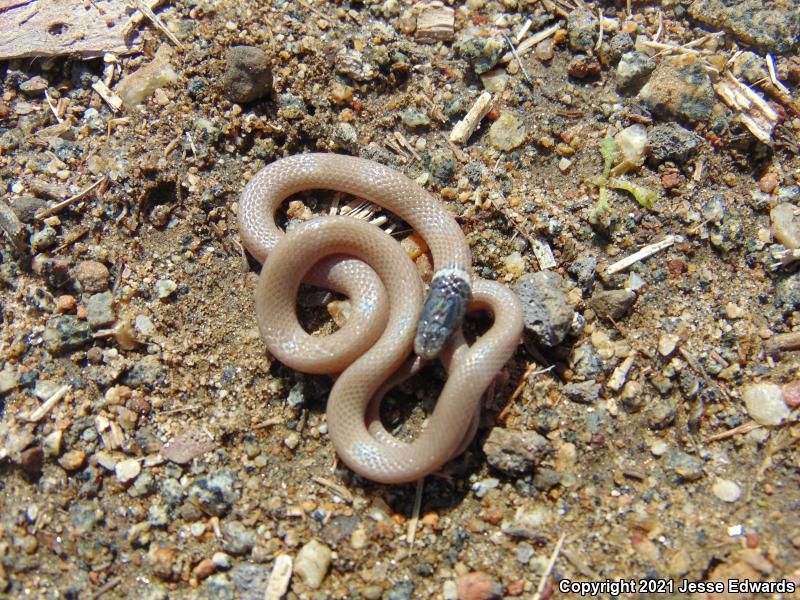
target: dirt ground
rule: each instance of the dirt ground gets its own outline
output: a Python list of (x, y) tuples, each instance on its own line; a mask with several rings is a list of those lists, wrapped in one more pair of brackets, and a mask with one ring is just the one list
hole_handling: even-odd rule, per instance
[[(180, 47), (147, 20), (140, 27), (142, 45), (136, 53), (84, 60), (65, 56), (0, 60), (0, 171), (3, 233), (0, 260), (0, 598), (610, 598), (800, 598), (800, 558), (799, 365), (800, 277), (785, 251), (800, 246), (799, 104), (793, 98), (800, 75), (800, 15), (791, 3), (772, 2), (755, 25), (701, 0), (594, 4), (513, 0), (434, 4), (396, 0), (353, 2), (200, 0), (165, 5), (156, 12)], [(526, 332), (485, 400), (480, 430), (469, 450), (419, 485), (377, 485), (337, 463), (324, 413), (331, 379), (298, 373), (268, 356), (256, 326), (253, 294), (259, 266), (240, 246), (236, 215), (242, 187), (261, 167), (281, 157), (311, 151), (358, 155), (394, 167), (421, 184), (457, 219), (472, 247), (475, 275), (509, 284), (526, 301)], [(447, 375), (434, 364), (393, 392), (382, 409), (383, 422), (398, 436), (411, 438), (432, 410)], [(347, 306), (319, 290), (304, 290), (298, 311), (307, 329), (326, 333)], [(309, 191), (280, 215), (283, 223), (322, 214), (353, 199)], [(450, 141), (450, 133), (486, 89), (493, 95), (487, 113), (464, 144)], [(727, 580), (782, 583), (771, 592), (735, 591)], [(625, 134), (645, 131), (648, 147), (633, 147), (627, 168)], [(726, 582), (722, 591), (680, 592), (683, 583)], [(397, 239), (411, 235), (407, 226), (376, 208)], [(653, 253), (615, 272), (615, 263), (654, 243)], [(569, 582), (630, 585), (589, 589), (584, 597)], [(280, 556), (293, 559), (284, 596)], [(489, 323), (475, 315), (466, 330), (479, 334)], [(421, 274), (430, 276), (430, 259), (415, 257)], [(735, 106), (729, 90), (757, 99)], [(235, 46), (257, 46), (263, 53), (230, 53)], [(106, 82), (111, 105), (91, 85)], [(752, 52), (758, 63), (742, 65), (742, 51)], [(442, 22), (432, 34), (426, 28), (430, 15)], [(705, 12), (723, 19), (715, 29)]]

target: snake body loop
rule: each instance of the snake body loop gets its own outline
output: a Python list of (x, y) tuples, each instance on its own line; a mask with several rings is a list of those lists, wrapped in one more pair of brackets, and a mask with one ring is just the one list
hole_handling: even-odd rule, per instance
[[(481, 395), (516, 348), (522, 328), (521, 308), (515, 295), (502, 285), (480, 279), (470, 284), (470, 249), (456, 221), (423, 189), (395, 170), (368, 160), (332, 154), (303, 154), (275, 161), (257, 173), (242, 192), (239, 214), (240, 233), (245, 247), (263, 266), (256, 292), (256, 311), (261, 335), (271, 353), (287, 366), (306, 372), (338, 375), (327, 404), (328, 428), (337, 453), (350, 468), (369, 479), (386, 483), (400, 483), (416, 480), (436, 470), (464, 449), (476, 431)], [(291, 194), (310, 189), (331, 189), (362, 197), (398, 215), (424, 238), (433, 255), (435, 274), (427, 300), (423, 299), (423, 286), (413, 262), (390, 236), (363, 221), (345, 217), (323, 217), (306, 222), (283, 234), (273, 219), (278, 206)], [(379, 421), (377, 406), (389, 382), (396, 382), (416, 370), (421, 362), (406, 363), (413, 347), (422, 360), (439, 356), (448, 371), (448, 380), (425, 429), (409, 444), (388, 434)], [(301, 281), (340, 292), (351, 298), (352, 315), (342, 328), (327, 337), (311, 336), (300, 327), (295, 312), (296, 295)], [(470, 346), (460, 333), (461, 320), (468, 309), (489, 311), (495, 319), (491, 329)]]

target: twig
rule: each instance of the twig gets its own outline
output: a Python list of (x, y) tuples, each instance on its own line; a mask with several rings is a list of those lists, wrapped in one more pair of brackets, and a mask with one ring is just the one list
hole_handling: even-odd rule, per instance
[(644, 259), (656, 253), (673, 245), (679, 238), (679, 236), (669, 235), (657, 242), (648, 245), (631, 255), (618, 261), (607, 268), (606, 273), (610, 275), (625, 269), (639, 261)]
[(46, 99), (48, 105), (56, 119), (58, 123), (62, 123), (63, 119), (59, 115), (55, 107), (52, 103), (48, 93), (47, 89), (44, 90), (44, 95)]
[(163, 411), (162, 410), (160, 414), (166, 415), (170, 415), (185, 412), (189, 412), (197, 409), (201, 405), (197, 404), (195, 405), (191, 405), (184, 407), (173, 409)]
[(533, 83), (530, 78), (510, 38), (504, 35), (502, 36), (508, 44), (510, 48), (512, 53), (516, 59), (519, 66), (522, 72), (530, 86), (533, 87)]
[(764, 347), (767, 354), (776, 354), (783, 351), (792, 351), (800, 349), (800, 332), (791, 332), (789, 333), (779, 334), (772, 337), (766, 342)]
[(715, 434), (706, 438), (706, 442), (716, 441), (728, 438), (738, 434), (742, 434), (762, 427), (762, 425), (757, 423), (754, 420), (720, 433)]
[[(519, 43), (516, 49), (517, 54), (521, 56), (542, 41), (555, 34), (555, 33), (560, 27), (560, 22), (549, 27), (534, 34), (530, 37)], [(500, 61), (502, 63), (508, 63), (516, 56), (511, 52), (504, 54)]]
[(180, 48), (183, 48), (183, 44), (178, 39), (164, 24), (151, 8), (145, 4), (142, 0), (132, 0), (140, 12), (146, 17), (151, 20), (151, 22), (167, 36), (174, 45)]
[(551, 555), (544, 573), (542, 574), (536, 591), (531, 600), (541, 600), (547, 581), (552, 572), (562, 548), (566, 535), (567, 534), (562, 534), (557, 543)]
[(38, 422), (62, 399), (71, 388), (70, 384), (64, 384), (55, 393), (29, 415), (25, 420), (32, 422)]
[(112, 109), (115, 112), (119, 111), (123, 103), (122, 99), (115, 93), (103, 82), (98, 80), (91, 85), (91, 86)]
[(596, 9), (598, 13), (599, 29), (599, 34), (597, 42), (595, 46), (595, 51), (599, 51), (601, 47), (603, 41), (604, 33), (604, 19), (601, 8)]
[(416, 481), (415, 498), (411, 517), (408, 523), (407, 534), (407, 540), (409, 545), (412, 546), (414, 542), (420, 514), (424, 485), (424, 477)]
[(474, 132), (482, 120), (489, 111), (492, 103), (492, 94), (488, 92), (483, 92), (477, 99), (465, 116), (454, 127), (449, 136), (450, 141), (456, 144), (464, 144)]
[(515, 41), (518, 45), (521, 41), (529, 30), (532, 24), (532, 20), (528, 17), (520, 30), (515, 37)]
[(122, 577), (116, 577), (111, 579), (105, 584), (96, 591), (92, 596), (92, 600), (98, 600), (104, 596), (108, 592), (116, 586), (122, 581)]
[(780, 81), (777, 76), (775, 69), (774, 61), (772, 55), (768, 53), (766, 56), (766, 61), (771, 82), (774, 86), (784, 94), (791, 97), (791, 93)]
[(108, 176), (103, 176), (103, 177), (80, 192), (71, 197), (60, 202), (53, 206), (36, 213), (35, 218), (41, 220), (59, 212), (64, 208), (82, 199), (94, 190), (103, 185), (108, 181)]

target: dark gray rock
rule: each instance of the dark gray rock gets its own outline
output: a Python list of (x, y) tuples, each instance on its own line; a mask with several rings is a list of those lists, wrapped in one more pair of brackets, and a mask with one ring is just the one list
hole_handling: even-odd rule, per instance
[(90, 501), (84, 501), (74, 502), (69, 509), (70, 520), (74, 528), (75, 533), (80, 534), (85, 534), (91, 532), (97, 523), (101, 521), (104, 517), (104, 513), (99, 504), (95, 499)]
[(93, 294), (86, 299), (85, 304), (87, 315), (87, 321), (92, 329), (96, 329), (109, 326), (117, 319), (114, 310), (114, 298), (112, 292), (107, 291), (101, 293)]
[(599, 31), (596, 14), (591, 10), (584, 8), (579, 8), (572, 11), (568, 16), (567, 29), (570, 49), (574, 52), (588, 52), (594, 49)]
[(746, 45), (753, 47), (763, 52), (784, 53), (800, 49), (800, 6), (795, 2), (782, 2), (774, 0), (695, 0), (689, 7), (689, 15), (713, 31), (727, 30)]
[(649, 110), (658, 115), (667, 118), (677, 118), (693, 124), (694, 123), (709, 121), (716, 103), (716, 93), (713, 88), (710, 78), (701, 61), (692, 56), (669, 57), (660, 62), (644, 87), (640, 90), (638, 97)]
[(774, 301), (775, 306), (785, 314), (800, 310), (800, 271), (784, 278), (777, 283)]
[(591, 255), (582, 255), (575, 260), (570, 266), (568, 271), (576, 280), (578, 285), (582, 290), (586, 291), (590, 289), (595, 279), (596, 273), (597, 260), (595, 256)]
[(455, 48), (460, 57), (464, 59), (471, 64), (476, 74), (481, 74), (490, 70), (496, 65), (507, 49), (504, 42), (494, 37), (480, 37), (469, 35), (462, 38), (455, 44)]
[(250, 552), (254, 545), (256, 540), (256, 532), (248, 528), (241, 521), (231, 521), (226, 524), (224, 535), (225, 537), (224, 550), (230, 554), (235, 556), (244, 555)]
[(670, 160), (680, 166), (684, 164), (698, 152), (701, 142), (699, 136), (675, 123), (665, 123), (653, 127), (648, 134), (648, 151), (651, 161), (656, 164)]
[(669, 399), (660, 399), (651, 405), (647, 414), (649, 427), (654, 430), (661, 430), (666, 429), (673, 425), (675, 421), (677, 413), (675, 404)]
[(414, 583), (410, 580), (403, 580), (394, 584), (382, 597), (383, 600), (409, 600), (413, 597), (414, 589)]
[(125, 375), (123, 379), (124, 383), (132, 387), (151, 387), (164, 382), (168, 374), (168, 368), (164, 366), (156, 355), (147, 355), (138, 361)]
[(89, 324), (84, 321), (80, 321), (77, 317), (70, 315), (64, 315), (51, 318), (47, 322), (46, 327), (42, 335), (42, 342), (45, 348), (52, 354), (60, 354), (67, 351), (78, 349), (93, 339)]
[(456, 171), (456, 160), (452, 152), (449, 149), (433, 150), (427, 157), (426, 165), (433, 178), (440, 184), (445, 185), (453, 179)]
[(31, 196), (26, 195), (16, 199), (11, 206), (12, 210), (22, 222), (29, 223), (33, 223), (35, 214), (47, 207), (47, 201)]
[(283, 93), (278, 97), (279, 115), (284, 118), (290, 120), (300, 119), (305, 115), (307, 111), (305, 103), (301, 97), (288, 93)]
[(538, 343), (551, 347), (555, 346), (562, 342), (569, 332), (573, 320), (574, 310), (569, 304), (564, 290), (564, 282), (559, 274), (549, 271), (542, 271), (524, 275), (519, 281), (516, 287), (516, 292), (522, 302), (524, 323), (527, 330), (532, 333)]
[(574, 348), (570, 358), (570, 367), (574, 374), (573, 379), (576, 381), (582, 381), (596, 379), (603, 371), (603, 364), (602, 359), (591, 343), (587, 341)]
[(568, 399), (574, 402), (585, 404), (591, 404), (597, 401), (599, 398), (601, 386), (593, 380), (576, 383), (571, 383), (564, 386), (563, 393)]
[(617, 88), (623, 91), (636, 92), (647, 80), (656, 67), (656, 62), (650, 58), (647, 54), (635, 51), (624, 53), (617, 66), (616, 75)]
[(262, 600), (269, 578), (270, 570), (267, 566), (254, 564), (241, 563), (234, 566), (228, 573), (228, 577), (235, 587), (236, 593), (236, 597), (241, 600)]
[(225, 59), (225, 72), (223, 76), (223, 93), (231, 102), (241, 103), (251, 102), (269, 95), (272, 89), (272, 76), (270, 59), (267, 53), (260, 48), (249, 46), (235, 46), (228, 49)]
[(698, 458), (681, 451), (675, 450), (668, 453), (666, 457), (666, 466), (682, 481), (696, 481), (703, 477), (703, 472), (702, 463)]
[(536, 432), (511, 430), (495, 427), (491, 431), (483, 447), (488, 462), (492, 467), (512, 476), (522, 475), (533, 470), (536, 466), (550, 451), (548, 440)]
[(609, 66), (617, 65), (622, 55), (634, 49), (634, 41), (630, 34), (624, 31), (617, 33), (608, 41), (602, 44), (598, 54), (604, 65)]
[(209, 516), (223, 516), (230, 510), (233, 504), (238, 498), (238, 494), (234, 488), (236, 477), (233, 471), (228, 468), (221, 468), (207, 477), (196, 480), (188, 489), (189, 500)]
[(589, 306), (600, 318), (610, 318), (614, 320), (622, 319), (628, 312), (633, 305), (636, 299), (636, 295), (633, 291), (625, 289), (602, 291), (594, 293), (589, 302)]
[(174, 478), (168, 478), (163, 480), (159, 484), (159, 490), (162, 498), (169, 506), (177, 506), (182, 501), (184, 494), (183, 488), (178, 480)]

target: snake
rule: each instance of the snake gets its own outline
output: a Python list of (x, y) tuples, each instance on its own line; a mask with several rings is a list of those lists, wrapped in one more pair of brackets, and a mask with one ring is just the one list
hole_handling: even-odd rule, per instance
[[(281, 158), (263, 167), (248, 181), (241, 194), (237, 216), (242, 245), (262, 266), (255, 290), (255, 311), (260, 335), (271, 355), (288, 367), (305, 373), (332, 375), (335, 379), (326, 404), (327, 429), (338, 457), (353, 471), (369, 480), (389, 484), (413, 482), (435, 472), (467, 448), (477, 431), (482, 396), (518, 346), (523, 326), (521, 303), (514, 292), (500, 283), (471, 277), (471, 249), (460, 227), (444, 206), (419, 185), (395, 169), (369, 159), (329, 153), (304, 153)], [(434, 272), (427, 294), (416, 266), (402, 246), (382, 229), (356, 217), (329, 215), (294, 223), (283, 232), (275, 220), (280, 205), (292, 195), (308, 190), (333, 190), (371, 202), (406, 222), (423, 238), (432, 255)], [(434, 358), (440, 360), (448, 375), (432, 413), (411, 442), (393, 436), (382, 424), (379, 413), (380, 402), (387, 390), (415, 373)], [(330, 335), (312, 335), (297, 321), (296, 302), (301, 283), (339, 292), (348, 298), (352, 307), (345, 323)], [(461, 330), (465, 314), (475, 311), (490, 313), (493, 325), (470, 344)]]

